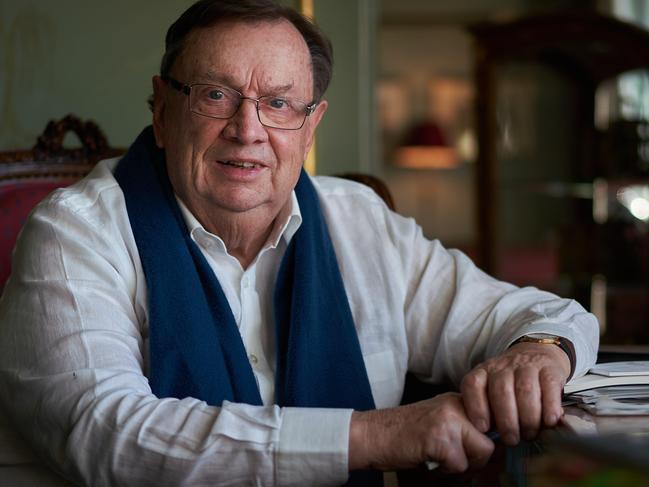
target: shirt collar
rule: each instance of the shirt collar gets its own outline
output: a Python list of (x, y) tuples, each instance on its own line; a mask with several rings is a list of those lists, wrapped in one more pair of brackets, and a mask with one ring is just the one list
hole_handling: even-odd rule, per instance
[[(292, 191), (289, 205), (282, 209), (276, 219), (272, 230), (266, 243), (263, 248), (276, 248), (282, 237), (288, 244), (301, 225), (302, 218), (297, 197), (294, 190)], [(222, 248), (223, 251), (228, 252), (225, 244), (219, 236), (208, 232), (176, 194), (174, 194), (182, 215), (192, 239), (196, 241), (196, 235), (198, 231), (216, 238)]]
[[(301, 225), (302, 221), (302, 218), (298, 200), (294, 190), (293, 192), (292, 190), (290, 203), (280, 212), (280, 216), (276, 220), (276, 225), (269, 238), (269, 242), (272, 242), (272, 246), (275, 247), (279, 244), (279, 240), (283, 237), (288, 244)], [(277, 224), (279, 222), (285, 222), (282, 224)]]

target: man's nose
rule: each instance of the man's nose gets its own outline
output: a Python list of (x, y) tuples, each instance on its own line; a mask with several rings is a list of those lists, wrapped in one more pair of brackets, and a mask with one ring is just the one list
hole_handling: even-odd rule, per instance
[(240, 105), (234, 116), (230, 119), (228, 124), (225, 129), (227, 137), (236, 139), (243, 143), (253, 143), (267, 140), (268, 134), (265, 127), (260, 122), (257, 109), (258, 103), (256, 99), (242, 97)]

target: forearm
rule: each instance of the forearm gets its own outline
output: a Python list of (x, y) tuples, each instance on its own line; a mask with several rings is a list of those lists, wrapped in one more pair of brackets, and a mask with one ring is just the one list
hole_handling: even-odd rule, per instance
[(236, 405), (215, 408), (193, 399), (159, 399), (143, 390), (146, 382), (126, 384), (120, 371), (86, 369), (42, 377), (31, 377), (24, 370), (19, 378), (3, 376), (3, 391), (9, 391), (14, 400), (4, 404), (15, 425), (39, 455), (68, 478), (86, 485), (180, 485), (189, 481), (217, 485), (235, 476), (265, 480), (271, 486), (274, 473), (273, 453), (278, 443), (282, 417), (278, 408), (252, 408)]
[(464, 255), (456, 251), (448, 251), (437, 245), (432, 245), (431, 257), (421, 264), (423, 274), (414, 273), (419, 287), (407, 309), (407, 320), (411, 370), (436, 382), (448, 380), (458, 385), (463, 377), (474, 365), (503, 352), (519, 337), (533, 333), (546, 333), (565, 337), (574, 344), (576, 359), (575, 376), (583, 373), (595, 361), (598, 338), (598, 327), (595, 318), (576, 302), (533, 288), (521, 288), (496, 280), (482, 272)]
[[(150, 398), (131, 401), (124, 398), (116, 402), (101, 415), (101, 405), (95, 405), (75, 422), (72, 433), (67, 440), (69, 455), (73, 456), (79, 473), (86, 484), (111, 486), (116, 485), (171, 486), (188, 484), (207, 485), (227, 485), (234, 477), (246, 482), (273, 485), (275, 468), (273, 456), (279, 442), (279, 427), (282, 419), (279, 408), (248, 407), (244, 405), (226, 404), (221, 408), (210, 407), (191, 399), (181, 401)], [(73, 453), (80, 445), (85, 450)], [(110, 424), (117, 417), (119, 422)]]
[[(229, 403), (217, 408), (191, 398), (182, 400), (162, 399), (140, 392), (138, 387), (129, 389), (117, 385), (117, 377), (109, 377), (99, 381), (94, 392), (78, 396), (71, 390), (65, 397), (57, 396), (36, 398), (35, 390), (59, 389), (57, 382), (70, 380), (64, 376), (53, 376), (42, 379), (31, 378), (27, 387), (13, 387), (11, 412), (14, 422), (41, 456), (67, 477), (86, 485), (176, 485), (187, 484), (214, 485), (231, 484), (232, 479), (263, 485), (335, 485), (344, 483), (347, 477), (347, 435), (350, 411), (268, 407)], [(74, 372), (74, 381), (82, 384), (96, 377), (97, 371), (79, 371)], [(34, 408), (34, 403), (40, 403), (41, 408)]]

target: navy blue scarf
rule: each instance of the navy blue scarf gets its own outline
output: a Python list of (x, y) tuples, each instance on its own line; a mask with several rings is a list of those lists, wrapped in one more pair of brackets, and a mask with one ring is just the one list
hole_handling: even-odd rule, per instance
[[(172, 190), (166, 170), (164, 152), (155, 145), (152, 127), (146, 127), (116, 167), (115, 176), (124, 194), (129, 218), (147, 282), (150, 329), (150, 382), (153, 393), (160, 397), (195, 397), (217, 407), (225, 400), (256, 405), (263, 403), (233, 315), (219, 282), (199, 249), (190, 236)], [(276, 402), (279, 406), (349, 408), (366, 411), (375, 407), (352, 316), (334, 250), (314, 187), (303, 170), (295, 189), (303, 221), (288, 247), (280, 267), (274, 293), (274, 313), (276, 324)], [(376, 473), (364, 472), (371, 475), (352, 475), (350, 485), (379, 485)]]

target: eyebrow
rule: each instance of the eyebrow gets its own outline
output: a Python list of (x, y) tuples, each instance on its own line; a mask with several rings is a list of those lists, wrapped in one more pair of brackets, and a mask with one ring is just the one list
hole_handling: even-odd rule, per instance
[[(217, 74), (213, 71), (210, 70), (205, 73), (205, 77), (208, 81), (224, 85), (232, 88), (240, 92), (242, 91), (242, 87), (237, 85), (233, 78), (228, 75), (223, 75)], [(262, 96), (266, 96), (270, 94), (275, 94), (286, 93), (294, 87), (294, 83), (288, 83), (283, 85), (269, 86), (265, 87), (262, 93)]]

